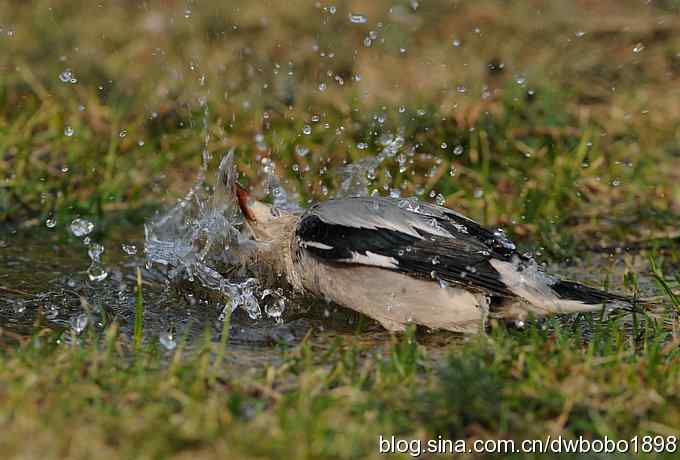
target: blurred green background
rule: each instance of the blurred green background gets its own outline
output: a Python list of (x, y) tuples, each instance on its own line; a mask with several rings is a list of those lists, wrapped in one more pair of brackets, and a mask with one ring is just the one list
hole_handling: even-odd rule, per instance
[(106, 2), (6, 1), (0, 5), (0, 219), (16, 220), (28, 216), (133, 207), (162, 200), (186, 189), (200, 163), (206, 115), (210, 138), (208, 149), (215, 157), (236, 146), (244, 182), (257, 182), (262, 158), (270, 157), (293, 189), (306, 199), (318, 199), (336, 190), (338, 166), (380, 153), (388, 136), (403, 138), (403, 147), (379, 166), (371, 188), (384, 193), (390, 188), (432, 199), (441, 193), (448, 204), (490, 224), (517, 224), (510, 230), (520, 234), (567, 222), (578, 225), (583, 237), (625, 221), (625, 236), (670, 223), (658, 214), (677, 213), (680, 197), (676, 183), (679, 170), (680, 54), (677, 2), (600, 1), (558, 2), (436, 1), (420, 2), (153, 2), (119, 1)]
[[(445, 334), (364, 332), (360, 321), (355, 334), (316, 333), (294, 346), (271, 344), (272, 363), (249, 368), (213, 366), (214, 342), (185, 357), (180, 350), (169, 358), (156, 348), (132, 354), (112, 323), (104, 337), (84, 337), (77, 347), (39, 326), (29, 338), (0, 330), (0, 450), (5, 458), (379, 458), (377, 436), (396, 434), (404, 438), (527, 439), (553, 435), (626, 438), (639, 434), (677, 436), (680, 423), (680, 329), (677, 322), (680, 194), (680, 7), (678, 0), (472, 1), (166, 1), (3, 0), (0, 4), (0, 252), (10, 231), (33, 233), (53, 219), (62, 233), (76, 215), (101, 223), (109, 215), (159, 207), (184, 194), (193, 183), (206, 149), (214, 166), (225, 152), (235, 149), (241, 182), (259, 189), (265, 165), (273, 164), (283, 183), (305, 203), (331, 196), (341, 187), (341, 168), (378, 156), (382, 160), (366, 172), (371, 192), (413, 195), (449, 206), (489, 225), (500, 226), (543, 261), (563, 264), (558, 272), (601, 285), (610, 281), (617, 292), (636, 293), (638, 278), (647, 278), (646, 293), (658, 294), (667, 308), (666, 320), (635, 319), (632, 331), (597, 314), (516, 329), (497, 324), (489, 336), (463, 340)], [(577, 263), (594, 251), (626, 246), (636, 249), (627, 255), (607, 250), (596, 265)]]

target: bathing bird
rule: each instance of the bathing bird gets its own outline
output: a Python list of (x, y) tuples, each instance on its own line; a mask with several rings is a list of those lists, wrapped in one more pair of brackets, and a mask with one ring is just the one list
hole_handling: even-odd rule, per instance
[(517, 320), (554, 314), (594, 311), (606, 304), (613, 305), (630, 302), (628, 297), (609, 293), (548, 274), (534, 259), (520, 252), (502, 230), (491, 230), (455, 211), (412, 198), (360, 197), (333, 199), (315, 204), (302, 212), (288, 212), (254, 199), (246, 190), (237, 185), (236, 192), (246, 226), (255, 242), (255, 249), (245, 257), (243, 263), (264, 268), (284, 281), (295, 291), (320, 298), (362, 313), (377, 321), (388, 331), (402, 331), (409, 323), (464, 333), (478, 333), (484, 331), (489, 318)]

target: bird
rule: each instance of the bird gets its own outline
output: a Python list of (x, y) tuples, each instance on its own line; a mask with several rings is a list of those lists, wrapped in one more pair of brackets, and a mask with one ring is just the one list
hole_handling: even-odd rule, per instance
[(243, 256), (242, 263), (259, 266), (298, 293), (315, 297), (359, 312), (377, 321), (388, 331), (402, 332), (411, 324), (466, 334), (484, 333), (490, 318), (519, 321), (529, 318), (565, 313), (596, 311), (607, 305), (615, 306), (631, 302), (630, 297), (610, 293), (550, 274), (530, 256), (521, 252), (502, 230), (492, 230), (454, 210), (412, 198), (364, 196), (331, 199), (314, 204), (302, 211), (288, 211), (257, 200), (238, 184), (235, 191), (247, 230), (255, 243), (254, 249)]

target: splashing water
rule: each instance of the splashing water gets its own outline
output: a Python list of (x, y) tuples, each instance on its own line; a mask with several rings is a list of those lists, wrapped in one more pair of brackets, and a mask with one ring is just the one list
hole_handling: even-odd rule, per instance
[[(228, 299), (223, 308), (222, 317), (240, 307), (253, 319), (261, 319), (262, 309), (258, 300), (259, 284), (257, 279), (250, 277), (229, 279), (224, 277), (222, 268), (231, 268), (239, 266), (241, 253), (252, 250), (253, 242), (245, 238), (240, 231), (243, 218), (234, 190), (237, 172), (234, 166), (234, 150), (230, 151), (220, 162), (214, 184), (210, 185), (207, 179), (208, 167), (211, 157), (208, 147), (210, 138), (209, 131), (208, 105), (204, 98), (199, 101), (204, 108), (203, 115), (204, 140), (202, 154), (202, 164), (194, 184), (188, 193), (167, 211), (156, 216), (145, 224), (145, 253), (148, 266), (158, 264), (168, 268), (167, 275), (172, 282), (187, 279), (192, 282), (197, 280), (203, 287), (219, 293)], [(289, 211), (297, 211), (301, 208), (280, 183), (275, 173), (274, 163), (266, 158), (263, 162), (263, 171), (266, 177), (267, 190), (273, 197), (273, 207)], [(270, 308), (268, 304), (274, 299), (263, 297), (264, 311), (270, 317), (279, 321), (283, 307)]]
[(240, 282), (233, 282), (223, 277), (215, 267), (236, 265), (238, 255), (240, 234), (238, 228), (242, 222), (242, 217), (234, 195), (232, 191), (235, 184), (235, 174), (232, 151), (223, 158), (219, 166), (214, 186), (210, 187), (206, 180), (207, 158), (204, 154), (204, 164), (193, 187), (175, 206), (145, 224), (145, 251), (148, 264), (159, 264), (167, 267), (169, 280), (178, 281), (185, 278), (191, 281), (198, 280), (204, 288), (217, 291), (230, 299), (232, 311), (239, 306), (244, 306), (251, 317), (259, 317), (254, 311), (260, 309), (252, 289), (256, 282), (252, 277)]
[(296, 194), (291, 194), (281, 183), (276, 173), (274, 163), (269, 157), (262, 160), (263, 168), (263, 172), (265, 176), (266, 192), (272, 196), (273, 200), (273, 208), (291, 212), (298, 212), (302, 210), (299, 204), (299, 196)]
[[(168, 268), (167, 275), (171, 281), (189, 280), (199, 282), (202, 287), (217, 292), (228, 299), (223, 308), (222, 318), (239, 308), (246, 312), (250, 318), (256, 320), (263, 317), (263, 313), (279, 322), (284, 308), (281, 297), (262, 295), (258, 301), (258, 294), (261, 287), (257, 279), (250, 277), (237, 277), (227, 278), (221, 274), (231, 267), (239, 267), (241, 254), (252, 249), (253, 242), (245, 237), (241, 232), (243, 217), (233, 190), (235, 185), (236, 173), (233, 150), (221, 160), (213, 186), (207, 183), (206, 174), (209, 157), (204, 150), (202, 167), (193, 188), (174, 206), (145, 224), (145, 249), (147, 265), (159, 264)], [(299, 205), (290, 199), (288, 192), (282, 187), (275, 175), (272, 165), (265, 165), (264, 171), (268, 180), (268, 191), (273, 195), (275, 207), (287, 210), (299, 209)], [(269, 306), (273, 301), (277, 306)]]
[(341, 179), (340, 188), (336, 196), (340, 198), (343, 197), (368, 196), (369, 180), (369, 175), (379, 166), (380, 162), (373, 157), (369, 157), (343, 167), (340, 169)]
[(351, 164), (346, 165), (340, 169), (340, 173), (341, 181), (339, 189), (335, 196), (336, 198), (340, 198), (360, 196), (369, 196), (369, 184), (376, 179), (376, 170), (387, 160), (393, 158), (400, 152), (404, 145), (404, 138), (400, 135), (386, 134), (381, 137), (379, 141), (381, 149), (377, 156), (369, 156)]
[(90, 242), (88, 248), (88, 255), (91, 261), (91, 263), (87, 271), (88, 276), (91, 281), (102, 281), (108, 277), (108, 273), (105, 269), (101, 261), (101, 256), (104, 251), (104, 246), (98, 243)]

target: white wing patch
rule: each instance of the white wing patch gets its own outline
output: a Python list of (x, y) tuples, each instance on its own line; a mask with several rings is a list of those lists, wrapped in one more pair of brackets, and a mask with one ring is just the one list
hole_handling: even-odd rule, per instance
[(352, 253), (352, 257), (348, 259), (343, 259), (343, 261), (350, 263), (355, 263), (365, 265), (387, 268), (395, 268), (399, 265), (397, 260), (391, 257), (381, 255), (366, 251), (365, 255), (357, 253)]
[(332, 250), (333, 248), (334, 247), (320, 242), (312, 241), (300, 241), (300, 245), (305, 248), (310, 247), (311, 247), (324, 250)]

